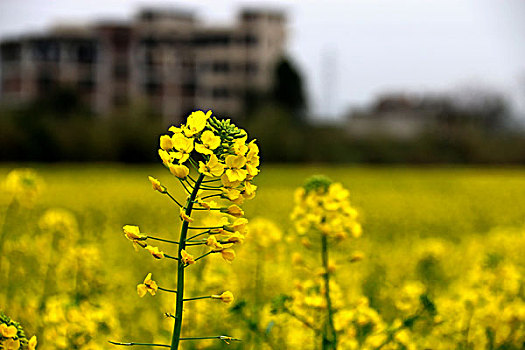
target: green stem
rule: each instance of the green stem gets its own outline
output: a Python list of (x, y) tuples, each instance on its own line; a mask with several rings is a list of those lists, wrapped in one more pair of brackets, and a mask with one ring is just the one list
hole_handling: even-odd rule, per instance
[(110, 344), (124, 346), (146, 346), (163, 347), (168, 348), (171, 346), (169, 345), (162, 344), (146, 343), (138, 343), (134, 342), (126, 343), (110, 341), (108, 341)]
[(166, 191), (167, 192), (165, 192), (167, 196), (175, 202), (178, 206), (182, 208), (183, 207), (182, 204), (179, 203), (170, 193)]
[(208, 299), (213, 297), (211, 296), (201, 296), (199, 297), (195, 297), (183, 299), (183, 301), (190, 301), (195, 300)]
[[(183, 307), (184, 299), (184, 271), (185, 265), (182, 261), (182, 251), (186, 246), (186, 240), (189, 224), (187, 221), (183, 221), (180, 236), (178, 241), (180, 242), (178, 252), (179, 262), (177, 272), (177, 287), (175, 311), (175, 321), (172, 336), (170, 350), (179, 350), (179, 345), (182, 326)], [(195, 184), (195, 187), (187, 200), (185, 214), (190, 217), (193, 207), (193, 203), (199, 190), (200, 185), (204, 178), (204, 174), (200, 174)]]
[(158, 286), (158, 289), (162, 291), (173, 293), (177, 293), (177, 291), (172, 289), (165, 288)]
[(164, 239), (151, 236), (147, 236), (146, 239), (149, 239), (163, 242), (175, 244), (179, 244), (180, 243), (176, 241), (168, 240)]
[(327, 321), (323, 333), (323, 344), (322, 348), (325, 349), (335, 350), (337, 347), (337, 335), (335, 329), (333, 318), (334, 313), (330, 296), (330, 275), (328, 269), (329, 265), (328, 252), (328, 240), (326, 234), (321, 234), (322, 252), (322, 262), (324, 270), (323, 279), (324, 277), (325, 291), (325, 296), (327, 308)]

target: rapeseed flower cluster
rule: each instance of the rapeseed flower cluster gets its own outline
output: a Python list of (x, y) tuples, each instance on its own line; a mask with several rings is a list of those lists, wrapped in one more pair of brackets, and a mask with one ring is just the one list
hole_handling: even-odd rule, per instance
[(11, 319), (0, 310), (0, 349), (5, 350), (35, 350), (37, 346), (37, 340), (36, 336), (33, 336), (29, 339), (27, 339), (24, 330), (21, 325), (17, 322)]
[[(124, 235), (137, 249), (142, 248), (150, 253), (157, 260), (175, 260), (177, 265), (177, 285), (173, 288), (167, 288), (153, 279), (151, 272), (137, 287), (137, 292), (141, 298), (147, 294), (156, 295), (158, 291), (176, 294), (174, 314), (167, 313), (175, 319), (170, 348), (178, 349), (181, 340), (204, 339), (235, 340), (226, 336), (215, 336), (191, 338), (181, 338), (184, 302), (202, 299), (217, 299), (229, 304), (235, 299), (230, 291), (210, 295), (184, 298), (184, 276), (185, 270), (211, 254), (219, 254), (226, 262), (231, 263), (236, 257), (234, 245), (244, 242), (248, 222), (241, 207), (245, 200), (253, 199), (257, 188), (252, 179), (259, 173), (259, 149), (254, 139), (248, 142), (248, 134), (227, 120), (220, 120), (213, 116), (211, 111), (195, 111), (188, 116), (185, 124), (169, 127), (170, 134), (161, 136), (159, 154), (162, 163), (178, 181), (188, 196), (185, 200), (178, 199), (158, 180), (150, 176), (149, 180), (154, 190), (169, 197), (178, 208), (178, 213), (181, 223), (179, 239), (157, 237), (149, 233), (143, 232), (137, 225), (127, 225), (123, 227)], [(196, 224), (200, 212), (214, 218), (216, 223), (210, 226), (200, 226)], [(166, 252), (157, 245), (153, 245), (152, 240), (177, 246), (177, 253)], [(207, 247), (207, 252), (198, 256), (191, 249)], [(111, 342), (116, 345), (129, 345), (129, 343)]]

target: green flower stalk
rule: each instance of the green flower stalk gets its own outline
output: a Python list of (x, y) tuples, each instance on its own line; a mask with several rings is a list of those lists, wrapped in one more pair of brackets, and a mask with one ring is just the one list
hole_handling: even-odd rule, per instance
[[(137, 286), (137, 293), (142, 297), (149, 293), (153, 296), (159, 291), (175, 294), (174, 314), (165, 313), (175, 320), (170, 344), (157, 344), (110, 342), (115, 345), (131, 346), (136, 345), (147, 345), (169, 348), (173, 350), (179, 349), (180, 342), (184, 340), (217, 339), (227, 342), (238, 339), (227, 336), (182, 337), (184, 303), (207, 299), (216, 299), (230, 304), (233, 300), (233, 294), (228, 291), (219, 294), (185, 297), (185, 270), (202, 259), (214, 254), (220, 254), (225, 261), (230, 262), (235, 259), (234, 245), (243, 242), (248, 221), (243, 217), (244, 213), (240, 206), (246, 200), (253, 199), (257, 187), (251, 182), (259, 172), (259, 150), (254, 139), (247, 144), (247, 133), (227, 120), (219, 120), (212, 116), (212, 112), (197, 111), (190, 114), (185, 125), (169, 127), (170, 135), (161, 135), (159, 155), (164, 165), (179, 182), (188, 196), (185, 201), (176, 198), (155, 178), (149, 177), (153, 189), (169, 197), (178, 208), (178, 214), (182, 223), (178, 239), (158, 237), (155, 235), (141, 232), (138, 226), (128, 225), (123, 227), (125, 237), (131, 241), (137, 250), (141, 248), (146, 250), (156, 259), (173, 259), (177, 265), (177, 283), (175, 288), (160, 287), (152, 278), (151, 272), (142, 283)], [(194, 224), (194, 216), (197, 212), (222, 215), (215, 225), (201, 226)], [(177, 246), (177, 253), (173, 256), (150, 244), (153, 240)], [(195, 256), (189, 251), (195, 246), (207, 246), (209, 251), (199, 256)]]

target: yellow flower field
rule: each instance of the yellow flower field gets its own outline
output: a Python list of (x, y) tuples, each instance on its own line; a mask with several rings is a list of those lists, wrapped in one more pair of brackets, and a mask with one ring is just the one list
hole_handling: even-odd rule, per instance
[[(330, 273), (334, 329), (339, 349), (523, 349), (525, 338), (525, 169), (362, 167), (268, 165), (261, 161), (260, 174), (254, 179), (258, 191), (255, 198), (229, 210), (231, 216), (248, 218), (248, 231), (242, 244), (235, 246), (235, 259), (230, 263), (218, 253), (195, 262), (186, 277), (186, 296), (213, 295), (184, 304), (183, 337), (228, 335), (242, 340), (212, 339), (182, 342), (183, 349), (320, 349), (326, 307), (319, 282)], [(111, 164), (34, 165), (22, 167), (34, 169), (35, 185), (13, 204), (11, 192), (4, 186), (0, 193), (0, 310), (23, 326), (28, 343), (33, 334), (37, 336), (39, 349), (118, 349), (107, 341), (169, 344), (173, 323), (175, 296), (156, 288), (176, 289), (176, 261), (155, 258), (143, 248), (136, 251), (122, 232), (123, 225), (140, 225), (140, 232), (177, 240), (181, 226), (180, 211), (167, 196), (153, 190), (148, 175), (160, 181), (175, 198), (186, 199), (177, 179), (180, 169), (166, 169), (161, 165), (138, 166)], [(330, 259), (323, 269), (320, 242), (313, 236), (300, 236), (291, 217), (294, 206), (294, 193), (313, 174), (323, 174), (349, 191), (349, 198), (363, 232), (330, 245)], [(233, 157), (226, 163), (232, 177), (246, 175)], [(5, 183), (9, 172), (19, 166), (1, 165), (0, 182)], [(156, 245), (166, 254), (177, 256), (176, 248), (161, 242)], [(215, 147), (213, 137), (206, 134), (202, 154)], [(211, 218), (195, 216), (195, 224), (209, 226)], [(202, 166), (211, 176), (217, 165), (212, 160)], [(4, 349), (13, 338), (5, 325)], [(202, 252), (196, 247), (191, 254)]]

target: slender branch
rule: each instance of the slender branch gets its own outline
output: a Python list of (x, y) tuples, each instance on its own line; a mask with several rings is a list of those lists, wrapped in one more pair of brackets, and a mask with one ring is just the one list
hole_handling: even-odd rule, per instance
[(209, 336), (207, 337), (192, 337), (180, 338), (180, 340), (196, 340), (215, 339), (222, 340), (227, 342), (230, 341), (241, 341), (241, 339), (234, 338), (227, 336)]
[(162, 291), (173, 293), (177, 293), (177, 291), (172, 289), (165, 288), (158, 286), (158, 289)]
[(172, 198), (172, 202), (173, 200), (178, 206), (182, 208), (183, 206), (184, 205), (180, 204), (181, 203), (177, 201), (170, 193), (166, 191), (165, 193), (168, 195), (171, 200)]
[(164, 252), (164, 257), (175, 260), (179, 261), (180, 259), (176, 257), (174, 257), (165, 253)]
[(210, 234), (212, 233), (208, 230), (205, 231), (198, 234), (196, 234), (187, 239), (186, 238), (186, 242), (190, 242), (193, 239), (202, 235), (206, 234)]
[(219, 197), (223, 195), (221, 194), (215, 194), (211, 195), (208, 195), (201, 198), (203, 200), (209, 198), (216, 197), (220, 196)]
[[(187, 193), (190, 194), (193, 192), (191, 190), (190, 192), (184, 183), (185, 182), (181, 179), (179, 179), (180, 182)], [(191, 210), (190, 211), (191, 213)]]
[(207, 227), (188, 227), (188, 229), (206, 229), (204, 230), (217, 229), (224, 228), (224, 224), (223, 226)]
[(155, 237), (151, 236), (147, 236), (146, 239), (150, 239), (163, 242), (175, 244), (179, 244), (179, 242), (165, 239)]
[(183, 301), (190, 301), (194, 300), (209, 299), (213, 297), (211, 296), (201, 296), (199, 297), (195, 297), (183, 299)]
[(163, 347), (168, 348), (171, 346), (169, 345), (162, 344), (148, 343), (138, 343), (134, 342), (126, 343), (110, 341), (108, 341), (110, 344), (122, 346), (146, 346)]
[(214, 251), (210, 251), (202, 255), (194, 260), (195, 262), (213, 253), (215, 253)]
[(293, 311), (287, 308), (285, 308), (284, 311), (302, 323), (309, 328), (313, 330), (316, 334), (320, 334), (322, 332), (317, 328), (311, 323), (307, 320), (301, 316), (297, 314)]

